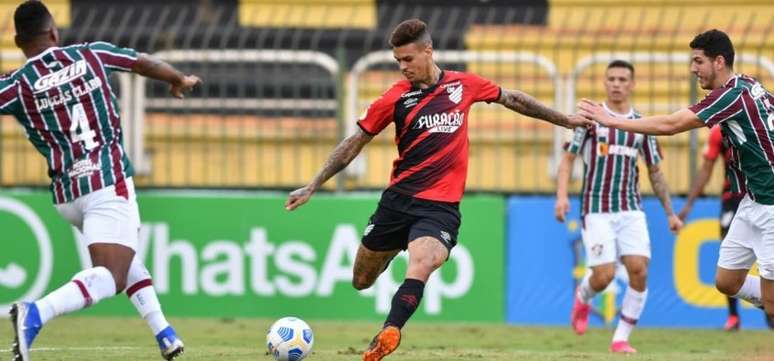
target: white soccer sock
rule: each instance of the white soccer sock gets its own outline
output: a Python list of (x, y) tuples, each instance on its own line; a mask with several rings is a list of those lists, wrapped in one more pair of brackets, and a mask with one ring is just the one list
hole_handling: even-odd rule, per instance
[(146, 267), (135, 256), (130, 267), (127, 278), (127, 288), (126, 293), (132, 303), (151, 329), (155, 336), (169, 325), (161, 309), (161, 306), (154, 288), (153, 288), (150, 274)]
[(763, 303), (762, 302), (761, 286), (760, 277), (756, 276), (747, 275), (745, 280), (742, 286), (736, 295), (733, 296), (733, 297), (745, 300), (757, 307), (762, 307)]
[(72, 281), (60, 287), (35, 303), (39, 310), (41, 321), (44, 324), (53, 318), (61, 315), (82, 309), (97, 303), (101, 300), (115, 295), (116, 290), (115, 281), (110, 271), (106, 268), (101, 266), (83, 270), (74, 275)]
[(577, 296), (579, 300), (585, 304), (589, 303), (597, 293), (596, 291), (591, 288), (590, 281), (592, 271), (587, 271), (578, 288)]
[(640, 317), (644, 307), (648, 293), (647, 289), (641, 292), (635, 290), (629, 286), (626, 290), (623, 301), (619, 321), (613, 337), (613, 342), (620, 341), (627, 341), (632, 331)]

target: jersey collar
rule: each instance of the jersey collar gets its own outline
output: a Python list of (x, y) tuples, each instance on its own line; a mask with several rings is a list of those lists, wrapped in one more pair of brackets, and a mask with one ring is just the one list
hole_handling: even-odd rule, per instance
[(427, 88), (422, 89), (422, 88), (417, 87), (412, 84), (412, 90), (419, 90), (423, 92), (424, 93), (430, 93), (438, 87), (438, 85), (442, 83), (444, 79), (445, 75), (445, 71), (441, 68), (441, 72), (439, 75), (438, 81)]
[(614, 111), (609, 108), (606, 102), (603, 102), (603, 107), (607, 113), (608, 113), (613, 116), (621, 117), (629, 119), (634, 117), (634, 108), (630, 107), (628, 112), (625, 114), (621, 114)]

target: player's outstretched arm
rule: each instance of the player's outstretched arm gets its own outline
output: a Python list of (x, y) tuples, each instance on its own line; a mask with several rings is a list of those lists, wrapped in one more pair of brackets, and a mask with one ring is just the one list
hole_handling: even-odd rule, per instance
[(555, 216), (558, 221), (563, 223), (569, 210), (568, 186), (572, 170), (576, 155), (570, 152), (565, 152), (561, 160), (557, 173), (557, 187), (555, 209)]
[(650, 181), (655, 194), (657, 195), (665, 211), (667, 217), (670, 230), (675, 233), (682, 229), (683, 223), (674, 213), (672, 208), (669, 188), (663, 173), (658, 165), (650, 165), (648, 168)]
[(658, 115), (645, 117), (637, 119), (626, 119), (610, 116), (600, 104), (586, 99), (584, 99), (578, 104), (579, 110), (578, 114), (588, 119), (593, 120), (605, 126), (637, 133), (652, 135), (671, 135), (683, 132), (688, 130), (705, 126), (705, 123), (698, 118), (690, 109), (683, 109), (668, 115)]
[(344, 139), (338, 144), (329, 157), (323, 167), (309, 184), (290, 193), (286, 202), (285, 207), (287, 210), (291, 211), (306, 203), (311, 197), (313, 193), (329, 179), (342, 170), (360, 153), (362, 148), (374, 137), (365, 133), (362, 129), (358, 128), (354, 134)]
[(592, 124), (592, 120), (579, 116), (568, 116), (546, 106), (533, 97), (521, 91), (515, 90), (502, 89), (500, 97), (496, 102), (514, 111), (527, 116), (544, 120), (563, 127), (569, 128), (584, 127)]
[(691, 211), (696, 198), (702, 193), (712, 174), (715, 162), (716, 161), (705, 158), (694, 182), (690, 190), (686, 201), (679, 213), (678, 216), (684, 222)]
[(182, 73), (169, 64), (155, 57), (145, 54), (140, 54), (132, 69), (133, 72), (150, 78), (166, 82), (170, 84), (170, 94), (177, 98), (184, 98), (183, 93), (189, 91), (195, 86), (201, 83), (201, 79), (194, 75), (186, 75)]

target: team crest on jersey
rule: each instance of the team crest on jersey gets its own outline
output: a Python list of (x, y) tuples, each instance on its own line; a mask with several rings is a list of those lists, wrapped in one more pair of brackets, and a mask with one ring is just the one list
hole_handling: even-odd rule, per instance
[(450, 86), (446, 87), (446, 90), (449, 95), (449, 99), (456, 104), (458, 104), (461, 102), (463, 95), (463, 88), (462, 84), (460, 84), (456, 86)]
[(602, 255), (604, 248), (603, 244), (594, 244), (591, 248), (591, 253), (596, 257), (598, 257)]
[(86, 60), (80, 60), (54, 73), (43, 76), (36, 80), (33, 86), (35, 93), (40, 93), (48, 90), (52, 88), (60, 86), (80, 77), (86, 74), (87, 69)]

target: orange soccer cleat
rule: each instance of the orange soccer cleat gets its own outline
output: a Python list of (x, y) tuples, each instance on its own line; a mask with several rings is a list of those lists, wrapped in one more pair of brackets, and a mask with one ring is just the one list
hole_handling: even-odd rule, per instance
[(368, 350), (363, 355), (363, 361), (380, 361), (386, 356), (392, 353), (400, 345), (401, 335), (400, 329), (394, 326), (385, 326), (374, 338), (370, 344)]

